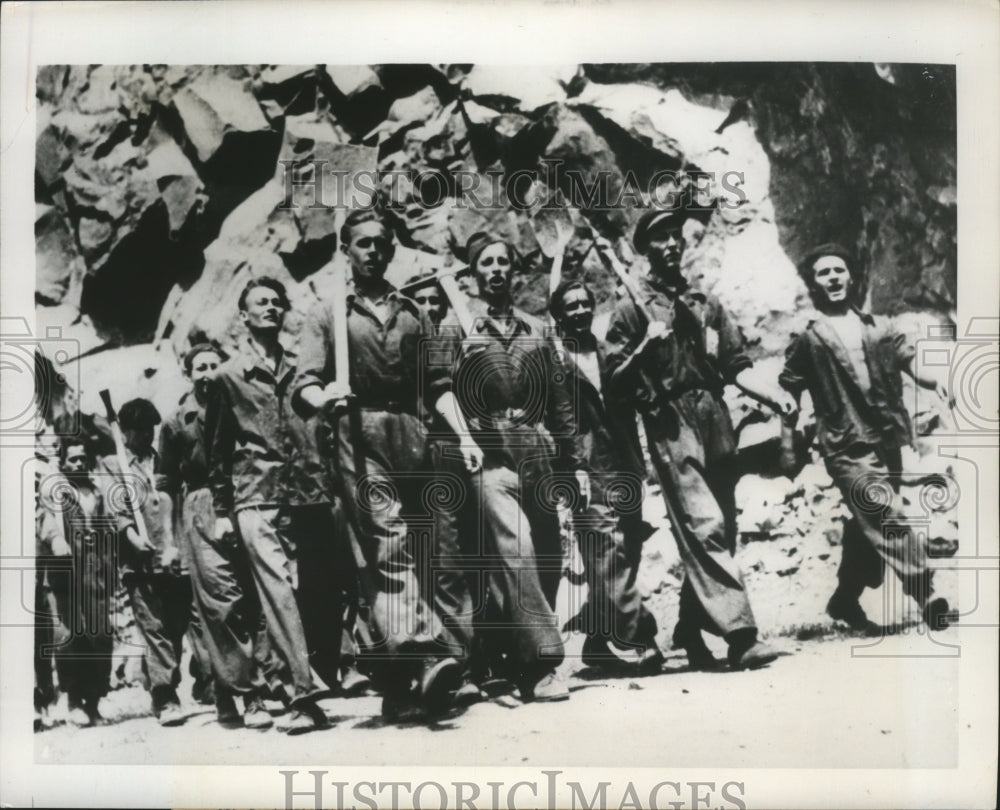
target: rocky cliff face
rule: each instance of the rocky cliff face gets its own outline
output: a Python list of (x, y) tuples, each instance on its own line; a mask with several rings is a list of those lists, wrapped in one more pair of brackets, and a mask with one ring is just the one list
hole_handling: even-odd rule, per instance
[[(325, 267), (336, 252), (336, 214), (331, 210), (287, 207), (286, 168), (305, 181), (317, 159), (329, 168), (436, 171), (434, 183), (396, 188), (394, 213), (401, 249), (392, 273), (398, 279), (450, 263), (471, 232), (486, 228), (514, 238), (526, 260), (517, 290), (521, 306), (537, 313), (545, 304), (553, 225), (538, 213), (517, 210), (509, 198), (573, 200), (572, 172), (588, 186), (606, 181), (609, 205), (583, 203), (574, 217), (563, 273), (584, 277), (596, 287), (606, 311), (615, 287), (591, 247), (595, 234), (609, 239), (627, 262), (632, 226), (665, 172), (682, 185), (699, 172), (712, 173), (702, 197), (716, 207), (704, 225), (690, 224), (689, 271), (731, 306), (760, 358), (777, 355), (806, 316), (807, 299), (794, 267), (807, 246), (834, 238), (856, 249), (870, 272), (870, 303), (875, 312), (925, 311), (947, 315), (956, 301), (954, 69), (942, 66), (848, 64), (651, 64), (570, 66), (517, 70), (458, 65), (169, 67), (165, 66), (44, 67), (39, 71), (36, 170), (37, 309), (40, 323), (61, 326), (81, 344), (70, 379), (86, 376), (89, 389), (110, 385), (117, 400), (147, 394), (166, 410), (176, 402), (177, 358), (196, 334), (228, 341), (236, 335), (234, 294), (251, 275), (266, 273), (286, 281), (299, 314), (323, 291)], [(495, 208), (476, 210), (459, 204), (458, 171), (506, 184)], [(553, 177), (544, 166), (556, 159), (564, 174)], [(84, 389), (83, 406), (97, 407)]]

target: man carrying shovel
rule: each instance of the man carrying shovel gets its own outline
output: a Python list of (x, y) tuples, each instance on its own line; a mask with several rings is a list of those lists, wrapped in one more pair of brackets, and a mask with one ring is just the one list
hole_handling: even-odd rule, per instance
[(451, 370), (443, 364), (420, 371), (421, 342), (433, 338), (433, 325), (413, 301), (399, 293), (384, 277), (394, 253), (392, 232), (380, 213), (373, 209), (358, 209), (348, 213), (340, 233), (340, 246), (350, 265), (350, 284), (340, 281), (336, 286), (347, 288), (319, 306), (309, 315), (301, 333), (299, 373), (293, 385), (293, 404), (304, 416), (321, 412), (333, 421), (335, 465), (342, 482), (345, 509), (360, 547), (362, 584), (370, 608), (376, 647), (368, 653), (380, 657), (383, 692), (383, 716), (392, 720), (417, 703), (429, 716), (445, 712), (460, 681), (460, 665), (448, 652), (441, 621), (421, 596), (405, 513), (419, 510), (419, 492), (413, 492), (414, 473), (427, 470), (427, 446), (417, 407), (421, 397), (463, 438), (457, 447), (469, 472), (479, 469), (483, 454), (470, 438), (451, 391)]

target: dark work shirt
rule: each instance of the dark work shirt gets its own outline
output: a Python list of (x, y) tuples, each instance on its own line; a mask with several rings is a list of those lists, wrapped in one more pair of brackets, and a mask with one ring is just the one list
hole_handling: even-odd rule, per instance
[(327, 472), (317, 451), (313, 422), (300, 419), (290, 408), (291, 385), (295, 375), (294, 356), (289, 350), (283, 350), (276, 372), (248, 340), (238, 354), (221, 366), (211, 385), (206, 412), (206, 424), (209, 435), (209, 476), (216, 513), (222, 515), (249, 507), (272, 507), (326, 502), (330, 499)]
[[(664, 322), (672, 332), (646, 353), (641, 373), (657, 383), (653, 387), (637, 379), (623, 383), (622, 394), (635, 399), (641, 410), (655, 405), (649, 401), (651, 388), (672, 399), (687, 391), (700, 389), (716, 391), (734, 380), (738, 373), (752, 364), (745, 352), (745, 340), (735, 322), (714, 296), (704, 294), (689, 286), (676, 292), (656, 285), (645, 277), (636, 280), (646, 306), (654, 318)], [(646, 335), (647, 320), (628, 295), (623, 295), (611, 315), (606, 336), (607, 365), (609, 374), (621, 365)]]
[(489, 461), (491, 456), (505, 466), (516, 467), (521, 454), (514, 447), (524, 442), (523, 430), (535, 431), (542, 425), (554, 441), (558, 450), (552, 466), (569, 469), (581, 469), (583, 462), (576, 450), (575, 394), (565, 382), (563, 369), (556, 363), (553, 341), (541, 321), (515, 308), (512, 314), (512, 328), (506, 331), (490, 317), (478, 317), (471, 333), (462, 343), (453, 379), (453, 390), (474, 435)]
[(183, 396), (177, 409), (164, 423), (160, 432), (160, 462), (157, 474), (157, 488), (176, 497), (208, 486), (208, 470), (204, 410), (192, 391)]
[[(629, 404), (614, 396), (607, 375), (606, 353), (603, 346), (595, 339), (588, 340), (584, 345), (577, 346), (572, 339), (564, 339), (568, 351), (563, 355), (569, 389), (575, 393), (576, 437), (576, 453), (593, 481), (602, 474), (629, 473), (642, 478), (646, 473), (636, 426), (635, 412)], [(597, 388), (574, 360), (576, 349), (595, 350), (600, 378)]]
[(863, 327), (862, 340), (870, 384), (867, 391), (863, 390), (845, 345), (824, 316), (811, 321), (803, 333), (794, 338), (786, 353), (786, 363), (779, 378), (781, 385), (796, 396), (807, 389), (812, 399), (817, 425), (817, 438), (822, 454), (831, 455), (857, 445), (879, 445), (896, 449), (910, 443), (912, 436), (910, 417), (904, 404), (901, 372), (913, 358), (913, 350), (887, 319), (858, 312)]
[[(442, 363), (428, 364), (422, 357), (434, 335), (433, 324), (412, 300), (390, 287), (385, 299), (384, 320), (375, 313), (362, 296), (356, 295), (349, 286), (347, 324), (349, 348), (349, 384), (358, 404), (364, 408), (418, 413), (420, 400), (430, 408), (451, 385), (451, 366)], [(300, 408), (299, 392), (311, 384), (324, 386), (335, 379), (334, 316), (332, 301), (322, 301), (307, 317), (299, 338), (298, 374), (294, 383), (295, 407)]]

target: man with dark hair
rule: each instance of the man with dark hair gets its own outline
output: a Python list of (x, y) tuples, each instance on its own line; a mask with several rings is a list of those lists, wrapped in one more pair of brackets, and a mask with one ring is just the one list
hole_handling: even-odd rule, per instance
[(683, 225), (691, 214), (685, 208), (651, 209), (640, 218), (633, 237), (636, 250), (649, 258), (650, 275), (636, 280), (637, 300), (624, 296), (611, 315), (607, 335), (609, 381), (618, 396), (638, 410), (643, 418), (648, 449), (657, 471), (685, 570), (678, 622), (673, 635), (675, 645), (686, 650), (691, 667), (709, 669), (719, 666), (701, 636), (703, 630), (723, 636), (728, 645), (728, 661), (734, 670), (765, 666), (778, 654), (758, 639), (757, 628), (740, 571), (734, 559), (737, 539), (735, 492), (735, 433), (722, 395), (725, 385), (732, 384), (778, 411), (791, 411), (795, 403), (775, 384), (772, 392), (755, 379), (740, 329), (717, 300), (692, 288), (680, 270), (684, 246)]
[(99, 700), (108, 692), (114, 635), (111, 617), (111, 606), (115, 584), (115, 560), (116, 520), (107, 514), (101, 491), (91, 476), (94, 461), (84, 441), (77, 437), (64, 437), (60, 444), (60, 474), (42, 483), (40, 502), (39, 546), (45, 551), (39, 560), (39, 570), (53, 598), (55, 614), (44, 617), (50, 630), (46, 641), (56, 644), (52, 650), (42, 650), (44, 664), (50, 667), (54, 656), (60, 689), (67, 694), (71, 722), (82, 727), (100, 722)]
[(574, 405), (567, 387), (558, 383), (554, 346), (541, 321), (512, 306), (511, 283), (519, 258), (512, 244), (485, 233), (476, 233), (467, 241), (466, 254), (487, 310), (464, 339), (455, 367), (454, 392), (485, 455), (482, 472), (472, 479), (482, 517), (482, 553), (494, 562), (488, 575), (491, 609), (498, 611), (503, 630), (482, 633), (496, 665), (516, 685), (523, 701), (568, 700), (570, 690), (555, 672), (565, 656), (555, 605), (562, 569), (562, 546), (555, 493), (562, 488), (562, 475), (570, 476), (570, 485), (590, 494), (582, 461), (575, 454)]
[[(138, 398), (124, 403), (118, 411), (118, 420), (123, 436), (128, 467), (122, 471), (116, 456), (106, 456), (103, 461), (106, 474), (102, 477), (107, 502), (119, 504), (117, 512), (119, 533), (126, 540), (118, 545), (122, 580), (128, 592), (136, 624), (145, 646), (143, 669), (154, 712), (162, 726), (180, 725), (185, 720), (176, 690), (181, 678), (180, 667), (184, 637), (189, 625), (192, 599), (189, 578), (182, 570), (181, 559), (171, 525), (172, 505), (170, 499), (155, 487), (159, 456), (153, 445), (155, 428), (161, 421), (160, 414), (149, 400)], [(139, 506), (147, 537), (141, 536), (126, 499), (113, 493), (112, 487), (120, 486), (122, 481), (135, 490), (133, 504)]]
[[(292, 401), (305, 417), (321, 412), (333, 420), (334, 462), (343, 487), (344, 504), (364, 557), (363, 583), (383, 676), (383, 715), (392, 719), (418, 702), (431, 715), (445, 711), (461, 672), (455, 658), (445, 655), (444, 634), (438, 617), (422, 598), (415, 567), (410, 525), (404, 515), (420, 511), (419, 485), (426, 484), (427, 447), (418, 412), (420, 395), (460, 436), (467, 431), (450, 390), (450, 370), (440, 365), (420, 375), (422, 341), (434, 334), (431, 323), (418, 307), (384, 278), (395, 251), (391, 231), (376, 211), (358, 209), (349, 213), (342, 230), (341, 249), (350, 264), (351, 280), (347, 297), (347, 328), (350, 362), (349, 380), (336, 380), (333, 303), (321, 302), (306, 320), (300, 338), (300, 367)], [(467, 439), (457, 447), (471, 469), (482, 457), (477, 446)], [(380, 494), (377, 504), (363, 501), (364, 492)], [(351, 394), (347, 409), (340, 407)]]
[[(943, 400), (949, 398), (943, 386), (933, 379), (919, 377), (914, 367), (914, 350), (887, 319), (861, 311), (863, 279), (851, 254), (842, 246), (827, 243), (813, 250), (799, 266), (819, 314), (789, 346), (780, 383), (797, 398), (807, 389), (813, 401), (819, 444), (828, 471), (840, 489), (853, 516), (844, 528), (838, 584), (826, 608), (829, 616), (865, 632), (873, 628), (857, 600), (866, 587), (881, 586), (887, 564), (900, 578), (904, 592), (919, 602), (927, 625), (934, 631), (948, 625), (949, 606), (944, 598), (932, 598), (932, 572), (928, 570), (926, 538), (900, 521), (899, 476), (901, 469), (900, 448), (912, 442), (912, 427), (903, 400), (902, 373), (910, 375), (919, 386), (936, 389)], [(874, 510), (857, 489), (859, 481), (882, 493), (893, 492), (892, 501), (884, 510)]]
[(583, 662), (591, 666), (613, 668), (621, 661), (608, 647), (639, 650), (639, 672), (654, 673), (660, 670), (664, 658), (655, 641), (657, 626), (654, 616), (643, 606), (636, 582), (642, 542), (653, 530), (641, 517), (645, 471), (635, 420), (621, 419), (621, 412), (631, 413), (630, 409), (614, 399), (608, 386), (605, 349), (591, 332), (596, 298), (583, 282), (570, 280), (558, 286), (551, 297), (550, 310), (558, 326), (565, 351), (562, 364), (570, 389), (576, 393), (576, 451), (582, 459), (590, 481), (589, 499), (573, 511), (573, 529), (584, 565), (588, 594), (584, 632)]
[(248, 334), (234, 357), (221, 366), (210, 383), (206, 419), (209, 442), (209, 478), (216, 516), (213, 539), (218, 543), (233, 542), (234, 519), (249, 558), (251, 570), (273, 644), (289, 671), (292, 713), (284, 731), (299, 734), (330, 726), (328, 719), (315, 700), (324, 690), (312, 677), (305, 614), (313, 609), (311, 580), (319, 576), (326, 581), (325, 634), (334, 644), (321, 652), (328, 663), (324, 675), (335, 682), (342, 616), (340, 577), (347, 567), (337, 561), (316, 565), (317, 550), (324, 549), (333, 558), (340, 553), (343, 535), (329, 496), (330, 487), (310, 433), (289, 407), (290, 386), (295, 374), (295, 357), (279, 340), (289, 302), (282, 283), (265, 276), (250, 280), (239, 297), (239, 316)]
[[(250, 728), (268, 728), (273, 723), (263, 704), (264, 684), (260, 673), (269, 649), (262, 617), (245, 557), (233, 538), (217, 543), (212, 535), (215, 514), (208, 482), (207, 442), (205, 432), (205, 410), (209, 383), (224, 358), (222, 352), (209, 342), (194, 345), (184, 356), (184, 368), (193, 388), (182, 397), (176, 410), (163, 425), (160, 435), (160, 467), (156, 485), (173, 499), (175, 534), (190, 571), (194, 608), (208, 662), (206, 675), (214, 677), (215, 700), (219, 722), (225, 725), (244, 725)], [(244, 714), (240, 717), (232, 697), (243, 696)], [(258, 623), (264, 632), (258, 634)]]

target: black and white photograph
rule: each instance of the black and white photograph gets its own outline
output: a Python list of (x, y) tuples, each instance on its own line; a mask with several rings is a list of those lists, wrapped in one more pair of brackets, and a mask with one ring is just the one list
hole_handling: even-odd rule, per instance
[[(979, 167), (960, 193), (963, 95), (978, 78), (951, 59), (690, 58), (557, 60), (529, 49), (512, 58), (459, 60), (394, 59), (268, 62), (264, 29), (259, 60), (30, 60), (26, 85), (4, 93), (3, 123), (24, 143), (23, 185), (4, 190), (19, 210), (3, 239), (28, 236), (17, 269), (3, 256), (3, 748), (16, 721), (17, 757), (33, 773), (115, 774), (132, 765), (168, 775), (115, 794), (19, 785), (10, 802), (192, 806), (548, 807), (989, 806), (995, 799), (998, 351), (996, 236), (959, 225), (996, 209), (996, 165)], [(984, 740), (985, 782), (916, 796), (923, 772), (966, 769), (972, 716)], [(827, 773), (828, 785), (758, 787), (757, 769)], [(229, 766), (242, 766), (270, 791), (248, 800)], [(866, 772), (897, 774), (865, 798)], [(983, 138), (996, 155), (995, 108)], [(28, 295), (5, 293), (14, 275)]]

